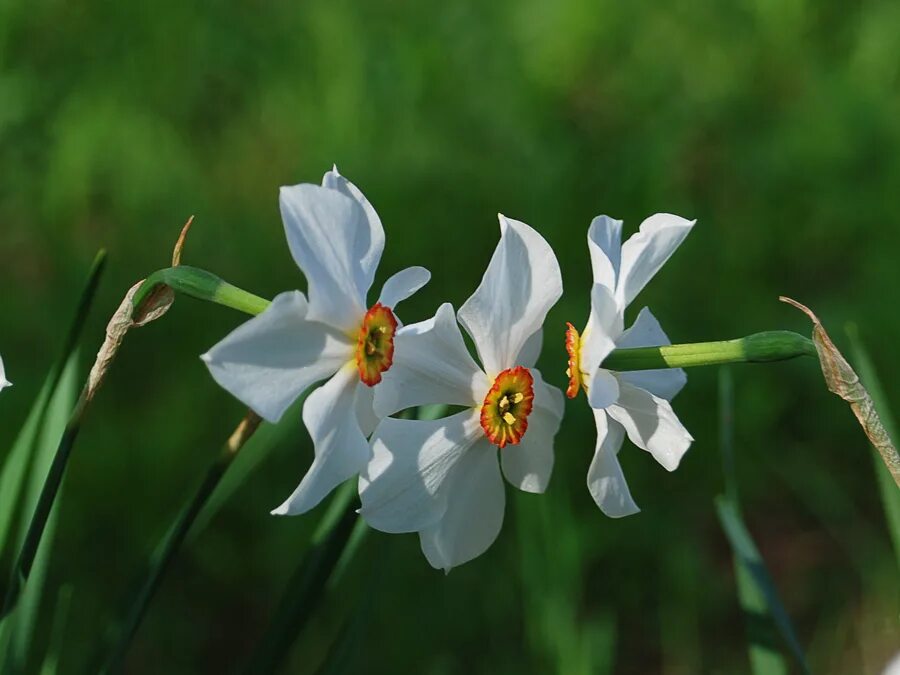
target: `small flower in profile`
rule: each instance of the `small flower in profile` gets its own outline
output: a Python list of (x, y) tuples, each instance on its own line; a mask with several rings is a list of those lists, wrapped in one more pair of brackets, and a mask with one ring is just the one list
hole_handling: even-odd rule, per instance
[[(544, 492), (554, 466), (553, 441), (563, 415), (564, 399), (560, 390), (544, 383), (534, 365), (540, 350), (542, 325), (548, 311), (562, 295), (560, 266), (547, 242), (528, 225), (500, 216), (501, 238), (479, 287), (460, 309), (457, 317), (475, 344), (482, 365), (477, 364), (468, 351), (451, 304), (443, 304), (432, 319), (402, 328), (397, 334), (395, 363), (375, 392), (375, 411), (384, 418), (372, 436), (373, 459), (360, 475), (361, 514), (372, 527), (387, 532), (418, 532), (423, 552), (432, 566), (447, 571), (482, 554), (497, 537), (504, 517), (505, 491), (501, 470), (509, 482), (526, 492)], [(464, 411), (428, 422), (386, 417), (403, 409), (434, 403), (464, 406)]]
[(7, 380), (6, 378), (4, 364), (1, 356), (0, 359), (0, 391), (7, 387), (11, 386), (12, 383)]
[(687, 382), (682, 369), (666, 369), (617, 373), (601, 368), (601, 362), (616, 348), (669, 345), (670, 341), (648, 308), (643, 308), (630, 328), (624, 331), (624, 310), (669, 258), (693, 227), (694, 222), (669, 214), (657, 214), (643, 221), (638, 232), (622, 245), (621, 240), (622, 222), (602, 215), (594, 219), (588, 231), (588, 240), (593, 276), (590, 317), (581, 335), (569, 322), (565, 341), (568, 358), (568, 398), (574, 398), (582, 388), (593, 411), (597, 432), (595, 452), (587, 477), (588, 488), (599, 507), (609, 517), (623, 517), (640, 511), (631, 496), (617, 456), (626, 435), (637, 446), (648, 451), (669, 471), (674, 471), (693, 440), (676, 416), (669, 402)]
[(365, 468), (371, 454), (367, 439), (378, 422), (372, 410), (373, 389), (391, 366), (394, 355), (394, 336), (399, 323), (394, 312), (396, 305), (427, 283), (431, 274), (422, 267), (409, 267), (388, 278), (377, 301), (369, 307), (366, 299), (384, 248), (384, 231), (378, 215), (363, 194), (335, 169), (325, 174), (321, 187), (307, 183), (280, 189), (280, 205), (288, 244), (295, 262), (307, 278), (309, 300), (299, 291), (282, 292), (267, 309), (232, 332), (202, 357), (215, 381), (269, 422), (277, 422), (289, 406), (312, 384), (327, 378), (326, 382), (310, 394), (303, 407), (303, 420), (314, 443), (315, 459), (297, 489), (273, 514), (301, 514), (316, 506), (332, 489)]

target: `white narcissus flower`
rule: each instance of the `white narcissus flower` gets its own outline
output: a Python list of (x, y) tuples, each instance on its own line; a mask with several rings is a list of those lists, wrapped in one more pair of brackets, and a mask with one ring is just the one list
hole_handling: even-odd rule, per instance
[(617, 456), (626, 435), (637, 446), (650, 452), (665, 469), (674, 471), (693, 439), (675, 415), (670, 402), (687, 381), (682, 369), (666, 369), (615, 373), (599, 366), (614, 348), (625, 348), (669, 345), (670, 341), (648, 309), (644, 307), (630, 328), (624, 331), (624, 310), (669, 258), (693, 227), (694, 222), (669, 214), (657, 214), (645, 220), (636, 234), (622, 245), (621, 240), (622, 222), (601, 215), (592, 221), (587, 235), (593, 274), (591, 310), (587, 324), (581, 336), (570, 323), (566, 335), (570, 381), (566, 396), (573, 399), (583, 387), (593, 412), (597, 430), (595, 453), (587, 477), (588, 488), (599, 507), (609, 517), (623, 517), (640, 511), (631, 496)]
[(7, 387), (11, 386), (11, 383), (6, 379), (4, 366), (3, 361), (1, 356), (0, 359), (0, 391)]
[(309, 300), (299, 290), (280, 293), (263, 313), (237, 328), (202, 357), (216, 382), (269, 422), (277, 422), (286, 410), (310, 385), (327, 378), (326, 382), (310, 394), (303, 406), (302, 418), (314, 443), (315, 459), (294, 493), (273, 514), (301, 514), (314, 507), (335, 487), (363, 470), (371, 457), (367, 439), (378, 422), (372, 409), (373, 388), (391, 366), (394, 350), (394, 335), (398, 325), (394, 312), (396, 304), (412, 295), (430, 279), (430, 273), (422, 267), (409, 267), (387, 279), (376, 304), (369, 306), (366, 299), (384, 248), (384, 232), (378, 215), (359, 189), (333, 169), (324, 176), (321, 187), (307, 183), (280, 189), (280, 206), (290, 252), (307, 279)]
[[(549, 244), (528, 225), (500, 216), (501, 238), (479, 287), (459, 310), (458, 317), (475, 344), (482, 365), (477, 364), (466, 347), (451, 304), (443, 304), (432, 319), (403, 328), (396, 335), (397, 357), (375, 393), (375, 411), (384, 418), (372, 436), (373, 459), (360, 477), (361, 514), (372, 527), (387, 532), (418, 532), (423, 552), (432, 566), (446, 571), (482, 554), (497, 537), (504, 517), (505, 491), (501, 470), (509, 482), (526, 492), (544, 492), (554, 464), (553, 441), (563, 415), (564, 399), (560, 390), (544, 383), (534, 364), (540, 351), (541, 327), (548, 311), (562, 295), (562, 283), (559, 265)], [(406, 408), (434, 403), (464, 406), (465, 411), (428, 422), (386, 417)]]

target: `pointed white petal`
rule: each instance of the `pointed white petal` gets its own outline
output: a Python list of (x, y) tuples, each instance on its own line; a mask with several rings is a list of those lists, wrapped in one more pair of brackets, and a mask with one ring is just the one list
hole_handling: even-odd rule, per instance
[(609, 418), (604, 410), (593, 410), (597, 432), (595, 452), (587, 476), (587, 484), (592, 497), (603, 513), (609, 517), (617, 518), (635, 514), (640, 510), (633, 500), (617, 457), (625, 435), (625, 429), (619, 424)]
[(670, 471), (674, 471), (693, 440), (691, 436), (678, 419), (669, 402), (646, 391), (625, 382), (620, 382), (620, 394), (618, 403), (606, 409), (609, 415), (624, 427), (629, 438), (635, 445), (650, 452), (663, 467)]
[(505, 495), (503, 482), (498, 464), (496, 448), (485, 439), (477, 442), (459, 459), (444, 487), (447, 492), (447, 504), (446, 511), (438, 522), (420, 532), (420, 541), (423, 552), (431, 565), (446, 572), (482, 554), (494, 542), (502, 526), (505, 504)]
[(11, 383), (6, 379), (5, 370), (3, 362), (2, 357), (0, 357), (0, 391), (5, 388), (11, 386)]
[(309, 299), (308, 318), (328, 323), (348, 333), (356, 330), (366, 310), (366, 297), (380, 254), (372, 258), (373, 238), (384, 234), (373, 231), (363, 209), (358, 202), (338, 191), (309, 184), (302, 184), (290, 187), (282, 187), (280, 193), (280, 205), (289, 247), (296, 262), (307, 278)]
[[(655, 395), (670, 401), (677, 395), (687, 382), (687, 377), (683, 369), (658, 369), (652, 370), (623, 372), (618, 376), (623, 380), (648, 391)], [(627, 348), (669, 345), (671, 342), (650, 310), (646, 307), (641, 310), (633, 325), (620, 336), (616, 343), (616, 348)]]
[(307, 303), (302, 293), (294, 291), (279, 294), (264, 312), (241, 325), (201, 357), (217, 383), (268, 421), (276, 423), (293, 401), (312, 384), (331, 375), (353, 356), (354, 347), (347, 337), (325, 324), (307, 320)]
[(368, 247), (360, 258), (363, 275), (364, 289), (369, 289), (373, 282), (375, 273), (381, 258), (385, 242), (384, 230), (380, 219), (374, 208), (357, 186), (338, 173), (337, 166), (323, 176), (322, 186), (339, 192), (355, 200), (363, 210), (365, 214), (370, 234)]
[(430, 280), (431, 274), (426, 268), (413, 266), (402, 270), (394, 274), (385, 282), (378, 301), (384, 306), (394, 309), (398, 303), (410, 297)]
[(623, 221), (601, 215), (593, 219), (588, 231), (588, 243), (591, 260), (593, 276), (593, 283), (602, 285), (611, 290), (616, 289), (621, 259), (621, 235)]
[(623, 325), (623, 319), (622, 312), (618, 306), (611, 291), (605, 286), (596, 283), (592, 288), (591, 295), (591, 309), (587, 325), (581, 337), (581, 369), (584, 374), (590, 377), (614, 348), (616, 339), (622, 331)]
[(690, 231), (696, 221), (689, 221), (681, 217), (669, 214), (656, 214), (646, 219), (641, 225), (638, 233), (629, 238), (622, 247), (617, 299), (623, 308), (627, 306), (666, 262)]
[(500, 452), (503, 473), (509, 482), (523, 491), (542, 494), (546, 489), (550, 479), (554, 463), (554, 438), (559, 428), (562, 418), (564, 406), (563, 393), (556, 387), (546, 384), (538, 371), (531, 369), (534, 380), (534, 405), (528, 420), (528, 427), (519, 444), (506, 446)]
[(303, 419), (314, 445), (315, 459), (300, 484), (288, 499), (271, 513), (278, 515), (295, 515), (304, 513), (313, 508), (337, 486), (365, 469), (370, 457), (369, 445), (359, 425), (356, 413), (356, 397), (359, 390), (366, 386), (361, 383), (355, 364), (347, 364), (322, 386), (310, 394), (303, 407)]
[(438, 403), (469, 406), (480, 405), (491, 383), (469, 354), (457, 323), (452, 305), (445, 302), (431, 319), (404, 327), (395, 334), (393, 365), (383, 374), (381, 383), (375, 388), (375, 410), (378, 417), (386, 417), (400, 410), (414, 406)]
[(448, 476), (462, 456), (483, 435), (477, 410), (470, 409), (442, 419), (426, 421), (386, 418), (377, 428), (372, 438), (372, 457), (365, 471), (360, 475), (359, 488), (362, 505), (360, 512), (371, 527), (386, 532), (414, 532), (430, 526), (442, 517), (446, 508), (446, 500), (456, 496), (440, 490)]
[(594, 371), (591, 377), (586, 381), (588, 401), (590, 406), (594, 409), (604, 409), (615, 403), (619, 397), (619, 383), (616, 377), (609, 371), (601, 368)]
[(551, 248), (541, 235), (527, 225), (500, 215), (501, 237), (479, 287), (459, 310), (459, 320), (473, 338), (486, 371), (492, 376), (505, 369), (519, 364), (520, 354), (526, 342), (542, 325), (548, 311), (562, 295), (562, 283), (559, 265)]
[(543, 329), (541, 328), (526, 340), (519, 354), (518, 364), (528, 368), (533, 368), (541, 354), (543, 343)]

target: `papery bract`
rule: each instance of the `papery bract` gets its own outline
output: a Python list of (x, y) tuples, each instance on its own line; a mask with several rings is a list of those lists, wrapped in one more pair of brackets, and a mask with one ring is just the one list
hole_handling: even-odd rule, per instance
[(236, 329), (202, 357), (216, 381), (267, 421), (276, 422), (303, 392), (322, 379), (328, 380), (309, 395), (301, 415), (314, 443), (315, 459), (297, 489), (274, 513), (300, 514), (314, 507), (335, 487), (364, 469), (371, 455), (367, 439), (378, 422), (372, 407), (372, 388), (390, 367), (394, 351), (393, 338), (398, 322), (394, 312), (396, 305), (427, 283), (431, 274), (421, 266), (404, 269), (387, 280), (376, 303), (370, 307), (366, 301), (384, 246), (384, 231), (377, 213), (359, 189), (334, 169), (324, 175), (322, 186), (306, 184), (280, 188), (280, 205), (287, 241), (294, 260), (308, 280), (308, 298), (298, 290), (279, 294), (265, 311)]
[[(418, 532), (423, 552), (432, 566), (446, 571), (483, 553), (495, 540), (502, 525), (506, 494), (502, 477), (524, 491), (544, 492), (553, 468), (553, 441), (563, 414), (563, 393), (544, 382), (534, 365), (540, 350), (541, 328), (547, 312), (562, 294), (561, 274), (553, 250), (529, 225), (500, 216), (501, 238), (479, 287), (456, 314), (450, 304), (443, 304), (432, 319), (402, 328), (396, 333), (394, 363), (375, 392), (375, 413), (384, 417), (372, 437), (373, 458), (360, 477), (361, 514), (374, 528), (388, 532)], [(430, 422), (386, 417), (400, 410), (435, 403), (464, 406), (464, 411)], [(459, 328), (460, 322), (474, 341), (482, 366), (470, 356)]]
[(628, 516), (639, 511), (628, 489), (617, 455), (626, 435), (637, 446), (648, 451), (670, 472), (676, 468), (693, 439), (677, 418), (669, 402), (687, 382), (682, 369), (666, 369), (617, 373), (601, 368), (601, 363), (614, 349), (668, 345), (670, 341), (648, 308), (642, 309), (632, 326), (624, 330), (624, 310), (669, 258), (695, 223), (670, 214), (657, 214), (643, 221), (638, 232), (622, 245), (621, 238), (622, 222), (602, 215), (594, 219), (588, 233), (593, 279), (590, 316), (580, 336), (573, 324), (568, 324), (565, 339), (568, 362), (569, 387), (566, 394), (573, 399), (583, 388), (594, 414), (597, 436), (594, 456), (587, 477), (588, 487), (595, 501), (605, 514), (612, 517)]

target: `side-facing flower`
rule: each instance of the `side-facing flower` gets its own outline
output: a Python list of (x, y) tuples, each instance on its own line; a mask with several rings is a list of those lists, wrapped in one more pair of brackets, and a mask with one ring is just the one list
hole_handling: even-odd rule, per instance
[(6, 378), (4, 364), (1, 356), (0, 358), (0, 391), (7, 387), (11, 386), (11, 384)]
[(309, 386), (328, 377), (327, 381), (308, 396), (301, 415), (314, 443), (315, 459), (294, 493), (273, 514), (301, 514), (314, 507), (335, 487), (364, 469), (371, 456), (367, 439), (378, 422), (372, 408), (373, 390), (394, 359), (394, 334), (399, 324), (393, 309), (429, 281), (430, 273), (422, 267), (409, 267), (387, 279), (376, 302), (369, 307), (366, 299), (384, 248), (384, 231), (378, 215), (359, 189), (333, 169), (324, 176), (321, 187), (307, 183), (280, 189), (280, 206), (289, 248), (296, 263), (307, 278), (309, 300), (299, 290), (280, 293), (263, 313), (241, 325), (202, 357), (215, 381), (269, 422), (277, 422), (286, 410)]
[[(418, 532), (423, 552), (433, 567), (447, 570), (481, 555), (499, 535), (506, 504), (502, 473), (510, 483), (527, 492), (544, 492), (553, 468), (553, 441), (563, 414), (563, 393), (544, 382), (534, 365), (540, 351), (541, 327), (548, 311), (562, 295), (560, 266), (547, 242), (528, 225), (500, 216), (501, 238), (479, 287), (460, 309), (457, 317), (475, 343), (481, 365), (468, 352), (451, 304), (443, 304), (432, 319), (402, 328), (397, 334), (395, 363), (375, 393), (375, 411), (384, 418), (372, 436), (373, 459), (360, 476), (361, 514), (372, 527), (387, 532)], [(415, 421), (386, 417), (405, 408), (434, 403), (464, 406), (465, 410), (436, 421)]]
[(587, 477), (588, 489), (604, 514), (613, 517), (627, 516), (640, 511), (631, 496), (617, 456), (626, 435), (637, 446), (650, 452), (663, 467), (673, 472), (693, 440), (676, 416), (669, 402), (687, 382), (682, 369), (666, 369), (618, 373), (599, 367), (614, 348), (669, 345), (670, 341), (648, 308), (643, 308), (631, 327), (624, 331), (624, 310), (669, 258), (691, 230), (695, 222), (668, 214), (657, 214), (643, 221), (638, 232), (622, 245), (621, 238), (622, 222), (602, 215), (593, 220), (587, 234), (593, 275), (590, 315), (586, 326), (580, 335), (572, 324), (568, 324), (565, 342), (568, 355), (568, 398), (574, 398), (583, 388), (594, 414), (597, 436), (594, 456)]

